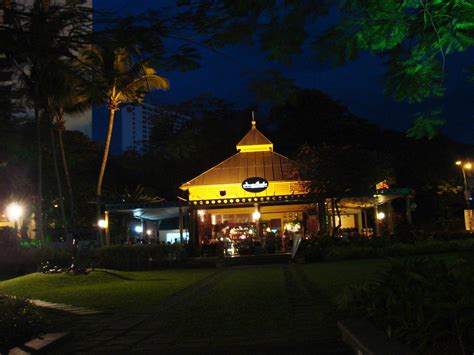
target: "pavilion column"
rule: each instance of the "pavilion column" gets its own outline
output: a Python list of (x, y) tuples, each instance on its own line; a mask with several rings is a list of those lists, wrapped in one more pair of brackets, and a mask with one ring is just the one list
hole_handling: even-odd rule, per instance
[(328, 231), (327, 232), (327, 228), (326, 217), (327, 219), (326, 207), (324, 199), (322, 200), (321, 200), (317, 203), (318, 209), (319, 229), (321, 235), (326, 235)]
[(409, 224), (412, 224), (411, 206), (410, 196), (408, 194), (405, 198), (405, 207), (406, 219)]
[(304, 211), (302, 215), (302, 238), (305, 239), (305, 237), (308, 233), (308, 215), (307, 211)]
[(182, 208), (180, 205), (179, 210), (179, 228), (180, 240), (180, 244), (183, 244), (183, 215)]
[(331, 234), (332, 236), (335, 232), (336, 226), (336, 217), (335, 202), (335, 198), (332, 198), (331, 201)]
[(377, 217), (378, 215), (378, 206), (376, 203), (374, 206), (375, 228), (375, 234), (376, 236), (380, 236), (380, 223)]
[(393, 210), (391, 201), (388, 201), (387, 206), (387, 212), (388, 216), (387, 217), (389, 233), (390, 235), (394, 233), (393, 213)]
[(109, 216), (109, 212), (107, 209), (105, 212), (105, 226), (106, 224), (105, 232), (106, 246), (110, 246), (110, 231)]
[(363, 224), (363, 210), (357, 214), (357, 228), (360, 234), (362, 232)]
[(190, 208), (189, 212), (190, 218), (189, 222), (190, 226), (189, 230), (190, 234), (190, 244), (197, 250), (199, 250), (200, 246), (200, 242), (198, 232), (198, 218), (197, 209), (195, 208)]
[(369, 228), (368, 224), (368, 220), (367, 211), (366, 209), (362, 209), (363, 221), (363, 228)]
[(142, 219), (140, 219), (142, 231), (141, 234), (141, 239), (144, 240), (145, 240), (147, 235), (146, 234), (147, 225), (146, 220), (145, 221), (142, 217)]

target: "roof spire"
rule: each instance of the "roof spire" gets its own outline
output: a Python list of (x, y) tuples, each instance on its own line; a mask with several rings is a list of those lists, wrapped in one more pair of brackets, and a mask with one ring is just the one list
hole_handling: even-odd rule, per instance
[(251, 124), (252, 122), (252, 127), (256, 127), (256, 123), (254, 114), (254, 110), (252, 110), (252, 120)]

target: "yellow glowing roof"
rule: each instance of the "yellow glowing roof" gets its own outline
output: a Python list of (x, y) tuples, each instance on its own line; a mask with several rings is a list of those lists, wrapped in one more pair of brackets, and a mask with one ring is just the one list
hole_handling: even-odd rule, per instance
[(248, 133), (240, 140), (236, 147), (238, 151), (245, 152), (271, 151), (273, 151), (273, 143), (259, 131), (256, 127), (256, 123), (253, 119), (252, 126)]
[(265, 179), (270, 182), (273, 181), (290, 181), (295, 180), (294, 168), (290, 159), (282, 155), (272, 151), (258, 152), (239, 152), (217, 165), (193, 179), (182, 185), (181, 189), (186, 189), (191, 186), (218, 185), (240, 183), (248, 178), (257, 176)]
[(193, 186), (218, 185), (240, 183), (250, 177), (260, 177), (264, 178), (268, 181), (288, 181), (299, 180), (295, 176), (295, 172), (294, 163), (288, 158), (273, 151), (273, 143), (260, 132), (256, 127), (255, 121), (253, 119), (251, 129), (242, 139), (237, 145), (238, 152), (229, 158), (191, 180), (181, 186), (182, 190)]

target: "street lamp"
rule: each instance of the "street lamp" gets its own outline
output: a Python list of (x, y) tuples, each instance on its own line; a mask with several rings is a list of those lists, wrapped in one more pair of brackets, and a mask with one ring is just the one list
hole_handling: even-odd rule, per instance
[(259, 211), (257, 210), (256, 210), (252, 213), (252, 217), (254, 221), (258, 221), (260, 219), (261, 215)]
[(24, 211), (22, 206), (15, 202), (9, 204), (6, 208), (6, 209), (5, 213), (9, 221), (14, 222), (15, 232), (15, 233), (18, 237), (18, 223), (22, 216)]
[(469, 211), (470, 207), (470, 200), (471, 196), (468, 187), (466, 175), (466, 170), (470, 170), (472, 169), (472, 165), (470, 162), (456, 161), (456, 165), (461, 167), (461, 169), (463, 176), (464, 190), (464, 194), (466, 201), (467, 208)]
[(6, 214), (7, 218), (11, 221), (16, 222), (20, 219), (23, 214), (23, 207), (18, 204), (19, 203), (14, 202), (9, 204), (6, 209)]

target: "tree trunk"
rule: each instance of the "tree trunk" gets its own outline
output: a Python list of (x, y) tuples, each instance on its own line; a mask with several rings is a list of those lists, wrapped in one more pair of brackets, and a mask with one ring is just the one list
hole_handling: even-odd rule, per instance
[(66, 240), (67, 244), (70, 244), (70, 240), (68, 232), (67, 224), (67, 220), (64, 205), (64, 199), (60, 175), (58, 165), (56, 147), (56, 143), (53, 126), (51, 126), (50, 129), (51, 140), (53, 159), (53, 165), (55, 173), (57, 185), (59, 200), (59, 204), (61, 213), (61, 217), (63, 221), (63, 226)]
[(59, 145), (61, 154), (62, 163), (68, 191), (69, 199), (69, 205), (71, 221), (73, 231), (74, 233), (77, 227), (76, 224), (74, 198), (73, 192), (72, 185), (69, 172), (68, 165), (65, 153), (63, 138), (63, 132), (62, 128), (58, 128)]
[[(98, 220), (102, 219), (101, 218), (101, 205), (102, 185), (108, 158), (110, 147), (112, 135), (114, 120), (116, 109), (110, 109), (109, 121), (109, 125), (104, 151), (102, 162), (99, 175), (96, 194), (97, 214)], [(99, 243), (102, 244), (101, 238), (99, 238)]]
[(319, 223), (320, 233), (323, 237), (328, 235), (328, 230), (326, 222), (327, 218), (326, 207), (324, 198), (322, 198), (318, 203), (318, 213)]
[(337, 226), (334, 226), (333, 233), (333, 237), (335, 237), (342, 224), (341, 219), (340, 211), (338, 203), (339, 203), (340, 199), (341, 198), (337, 199), (335, 198), (331, 201), (333, 201), (334, 207), (333, 207), (335, 210), (338, 218), (338, 222)]
[(334, 198), (332, 198), (330, 199), (331, 203), (331, 217), (330, 215), (331, 223), (331, 236), (333, 237), (335, 236), (336, 228), (336, 218), (335, 205)]
[(44, 240), (43, 223), (43, 216), (42, 205), (43, 201), (42, 184), (42, 153), (41, 130), (41, 119), (39, 109), (38, 89), (36, 84), (35, 86), (35, 91), (34, 114), (36, 125), (37, 153), (37, 194), (35, 202), (35, 217), (36, 231), (35, 235), (36, 239), (43, 241)]

